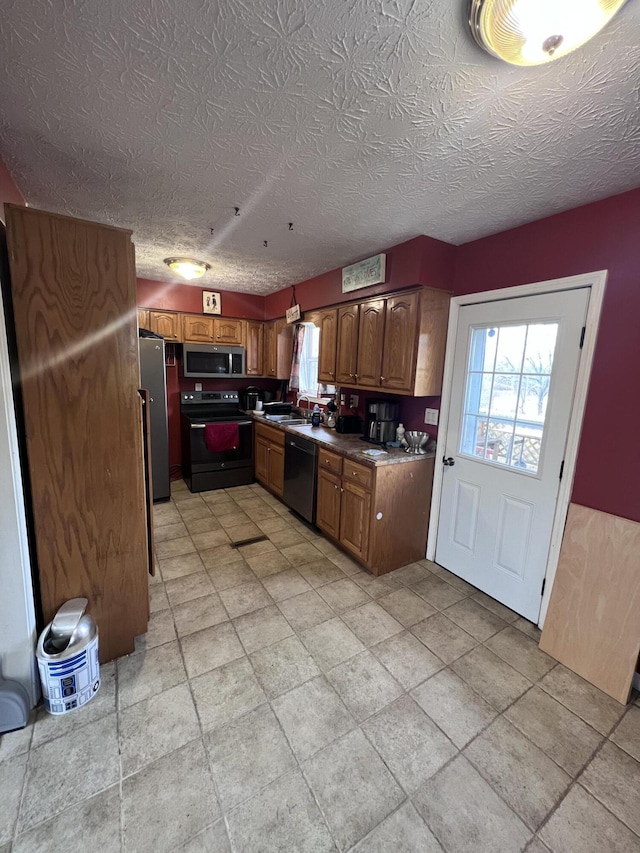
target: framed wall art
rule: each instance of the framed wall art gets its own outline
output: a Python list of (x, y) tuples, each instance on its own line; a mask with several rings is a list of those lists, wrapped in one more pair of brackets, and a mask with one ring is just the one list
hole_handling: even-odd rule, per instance
[(207, 291), (202, 291), (202, 309), (204, 314), (221, 314), (221, 300), (220, 293)]

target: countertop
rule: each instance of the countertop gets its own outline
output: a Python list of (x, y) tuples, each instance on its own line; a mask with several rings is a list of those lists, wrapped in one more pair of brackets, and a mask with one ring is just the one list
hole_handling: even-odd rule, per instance
[(279, 430), (306, 438), (323, 448), (331, 450), (370, 467), (379, 467), (392, 464), (399, 464), (430, 459), (436, 456), (434, 452), (423, 454), (410, 454), (399, 448), (388, 448), (385, 456), (374, 458), (366, 455), (364, 451), (368, 449), (380, 449), (375, 445), (362, 441), (359, 434), (342, 434), (333, 429), (323, 426), (313, 427), (309, 424), (293, 425), (285, 425), (251, 414), (252, 420), (262, 423)]

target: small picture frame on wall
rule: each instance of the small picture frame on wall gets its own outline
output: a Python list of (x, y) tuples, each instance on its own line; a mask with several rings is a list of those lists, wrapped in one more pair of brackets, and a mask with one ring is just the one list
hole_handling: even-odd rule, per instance
[(207, 291), (203, 291), (202, 296), (203, 314), (221, 314), (221, 300), (220, 293)]

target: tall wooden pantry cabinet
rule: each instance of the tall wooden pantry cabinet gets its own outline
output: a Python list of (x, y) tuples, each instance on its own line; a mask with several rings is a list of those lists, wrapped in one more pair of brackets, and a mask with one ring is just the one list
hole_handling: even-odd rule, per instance
[(139, 373), (134, 252), (129, 231), (18, 206), (5, 205), (10, 274), (10, 293), (22, 400), (33, 531), (33, 548), (44, 619), (48, 622), (67, 599), (85, 596), (100, 631), (100, 658), (104, 662), (134, 650), (134, 638), (146, 631), (148, 620), (148, 553), (141, 400), (138, 393)]

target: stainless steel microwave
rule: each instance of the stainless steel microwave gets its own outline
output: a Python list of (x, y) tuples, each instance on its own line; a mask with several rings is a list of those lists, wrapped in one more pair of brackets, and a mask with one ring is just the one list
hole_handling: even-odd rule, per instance
[(207, 378), (211, 379), (229, 377), (245, 377), (245, 351), (244, 347), (197, 344), (183, 344), (183, 377), (202, 378)]

